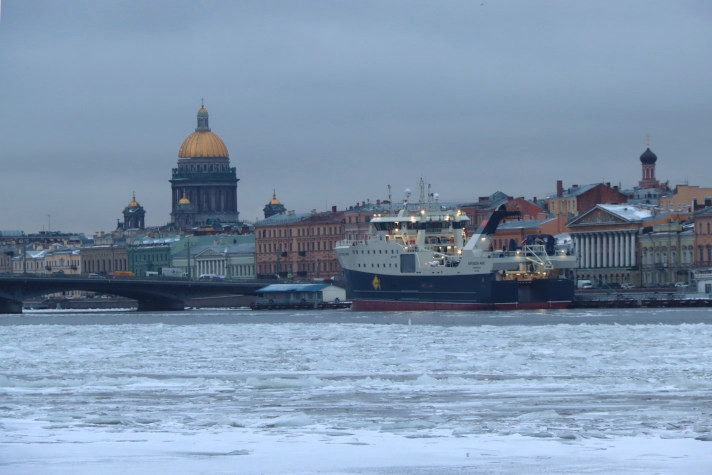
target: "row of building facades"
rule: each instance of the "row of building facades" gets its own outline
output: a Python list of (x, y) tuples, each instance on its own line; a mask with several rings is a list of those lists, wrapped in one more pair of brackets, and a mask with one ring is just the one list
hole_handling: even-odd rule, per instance
[[(188, 279), (207, 274), (232, 279), (274, 278), (302, 280), (339, 279), (341, 271), (333, 249), (339, 240), (368, 239), (369, 221), (374, 215), (397, 212), (403, 202), (389, 199), (361, 201), (345, 209), (302, 213), (287, 210), (274, 193), (264, 208), (264, 219), (250, 224), (239, 221), (236, 168), (231, 166), (227, 147), (208, 125), (208, 112), (201, 104), (195, 131), (184, 140), (178, 152), (178, 165), (171, 173), (171, 222), (162, 227), (145, 229), (145, 209), (132, 197), (114, 231), (89, 237), (56, 232), (29, 234), (19, 231), (0, 231), (0, 273), (54, 275), (81, 275), (131, 272), (137, 276), (155, 275), (165, 268), (182, 269)], [(500, 191), (465, 202), (440, 202), (439, 206), (459, 209), (470, 218), (467, 234), (471, 236), (492, 211), (501, 207), (521, 212), (519, 218), (502, 223), (492, 243), (495, 249), (514, 248), (530, 234), (554, 234), (578, 259), (578, 267), (569, 277), (573, 279), (586, 279), (596, 283), (630, 283), (637, 286), (658, 286), (691, 281), (695, 274), (712, 269), (712, 188), (682, 185), (671, 188), (655, 178), (657, 157), (648, 146), (639, 158), (643, 172), (637, 186), (627, 190), (609, 183), (565, 186), (561, 180), (556, 181), (556, 191), (544, 199), (514, 197)], [(428, 193), (424, 200), (437, 200), (436, 194)]]
[[(378, 200), (372, 203), (362, 202), (342, 211), (298, 213), (288, 212), (274, 214), (238, 232), (209, 228), (179, 231), (145, 230), (137, 229), (96, 235), (91, 238), (57, 232), (32, 234), (8, 231), (0, 231), (0, 272), (18, 274), (65, 275), (111, 274), (117, 271), (129, 271), (138, 276), (154, 275), (166, 267), (182, 269), (186, 277), (195, 279), (204, 274), (218, 275), (228, 279), (274, 278), (304, 280), (340, 278), (340, 268), (333, 250), (339, 240), (367, 239), (369, 222), (374, 215), (395, 212), (399, 204)], [(571, 278), (588, 279), (601, 285), (608, 283), (629, 283), (639, 286), (659, 286), (691, 281), (695, 274), (712, 268), (712, 203), (709, 198), (691, 198), (689, 205), (681, 203), (691, 194), (712, 194), (712, 190), (681, 185), (667, 197), (661, 197), (656, 205), (641, 203), (595, 203), (587, 209), (553, 216), (540, 202), (511, 197), (499, 192), (470, 203), (439, 203), (445, 207), (457, 207), (470, 217), (471, 223), (467, 231), (470, 236), (491, 211), (502, 206), (521, 212), (521, 217), (501, 224), (493, 242), (495, 250), (515, 247), (530, 234), (555, 234), (570, 251), (577, 255), (578, 267)], [(578, 191), (582, 202), (598, 188), (614, 190), (605, 183), (592, 186), (572, 187), (557, 197), (575, 208), (579, 199), (569, 197)]]

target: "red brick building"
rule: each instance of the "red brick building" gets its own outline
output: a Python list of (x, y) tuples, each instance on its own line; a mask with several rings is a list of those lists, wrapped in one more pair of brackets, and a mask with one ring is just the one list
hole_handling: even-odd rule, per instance
[(694, 213), (693, 216), (695, 239), (694, 247), (695, 251), (694, 263), (697, 268), (712, 268), (712, 207), (707, 207)]
[(599, 204), (622, 204), (628, 201), (627, 196), (619, 190), (617, 186), (611, 187), (610, 183), (602, 183), (579, 186), (575, 184), (568, 188), (564, 189), (562, 180), (557, 180), (556, 185), (556, 196), (552, 197), (547, 200), (547, 204), (548, 212), (555, 216), (564, 216), (570, 219), (575, 217), (593, 208)]
[(255, 237), (256, 271), (258, 278), (271, 278), (277, 275), (281, 278), (307, 280), (318, 278), (332, 278), (340, 274), (341, 269), (334, 251), (335, 244), (344, 238), (344, 211), (336, 211), (335, 207), (329, 212), (322, 212), (277, 214), (255, 223)]
[(544, 210), (539, 205), (536, 200), (532, 201), (527, 200), (521, 197), (515, 198), (509, 196), (499, 191), (489, 196), (479, 197), (477, 202), (461, 204), (460, 208), (471, 220), (467, 228), (468, 235), (473, 234), (491, 212), (504, 205), (508, 211), (519, 211), (522, 215), (517, 219), (526, 220), (535, 220), (545, 218)]

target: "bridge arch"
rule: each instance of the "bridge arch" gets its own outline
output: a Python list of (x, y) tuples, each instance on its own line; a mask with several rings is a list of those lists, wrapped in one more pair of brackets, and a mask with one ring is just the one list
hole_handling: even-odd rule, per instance
[(168, 311), (183, 310), (187, 299), (195, 297), (217, 295), (253, 295), (257, 289), (264, 286), (264, 282), (251, 281), (239, 282), (200, 282), (181, 280), (143, 279), (138, 278), (94, 279), (83, 277), (54, 277), (10, 276), (0, 278), (0, 313), (22, 313), (22, 301), (51, 293), (81, 290), (126, 297), (138, 301), (138, 311)]

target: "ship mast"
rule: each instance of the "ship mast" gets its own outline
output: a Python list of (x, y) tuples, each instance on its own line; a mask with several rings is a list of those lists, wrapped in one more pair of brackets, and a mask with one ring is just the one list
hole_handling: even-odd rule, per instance
[(393, 215), (393, 206), (391, 194), (391, 186), (392, 185), (388, 184), (388, 191), (389, 209), (389, 214)]
[(419, 203), (421, 210), (424, 209), (425, 199), (425, 186), (423, 178), (421, 177), (419, 181), (420, 194), (419, 199)]

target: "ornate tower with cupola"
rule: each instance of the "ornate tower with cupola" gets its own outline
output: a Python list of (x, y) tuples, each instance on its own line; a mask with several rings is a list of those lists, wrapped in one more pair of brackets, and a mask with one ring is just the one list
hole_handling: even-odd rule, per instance
[(647, 148), (640, 157), (640, 159), (642, 166), (642, 178), (638, 185), (642, 188), (658, 188), (661, 186), (655, 176), (655, 164), (657, 160), (657, 156), (650, 150), (650, 141), (648, 136), (647, 144)]
[(131, 201), (123, 211), (124, 221), (123, 226), (125, 230), (134, 229), (144, 229), (145, 225), (145, 210), (136, 200), (135, 193), (134, 191)]
[(273, 190), (273, 196), (269, 203), (263, 208), (264, 215), (265, 219), (277, 214), (285, 214), (286, 210), (285, 206), (276, 198), (276, 191)]

